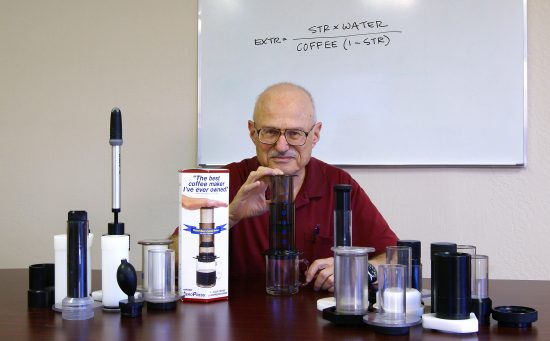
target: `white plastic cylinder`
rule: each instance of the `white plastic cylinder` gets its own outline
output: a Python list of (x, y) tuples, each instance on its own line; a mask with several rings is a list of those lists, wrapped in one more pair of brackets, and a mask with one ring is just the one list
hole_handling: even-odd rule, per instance
[[(55, 304), (58, 309), (61, 309), (62, 300), (67, 296), (67, 234), (61, 234), (59, 235), (54, 235), (54, 251), (55, 273), (55, 278), (54, 282), (55, 288)], [(92, 268), (91, 249), (93, 242), (93, 235), (91, 232), (88, 236), (87, 249), (88, 249), (87, 256), (87, 277), (88, 295), (91, 295), (91, 277), (92, 279), (91, 270)]]
[(67, 237), (65, 233), (60, 235), (54, 235), (54, 251), (55, 255), (54, 259), (55, 265), (55, 305), (58, 306), (58, 309), (61, 309), (62, 300), (67, 296)]
[(92, 265), (91, 250), (93, 243), (94, 235), (91, 233), (88, 234), (87, 243), (87, 282), (88, 296), (91, 296), (92, 288)]
[(105, 309), (118, 309), (119, 305), (119, 301), (127, 298), (127, 295), (119, 287), (116, 276), (117, 271), (122, 259), (126, 259), (130, 262), (129, 255), (129, 235), (103, 235), (101, 238), (102, 262), (102, 303)]

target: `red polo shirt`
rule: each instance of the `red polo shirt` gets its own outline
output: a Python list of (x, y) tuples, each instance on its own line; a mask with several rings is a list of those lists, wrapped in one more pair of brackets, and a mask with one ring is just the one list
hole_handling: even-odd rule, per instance
[[(352, 184), (351, 198), (352, 204), (352, 245), (357, 246), (367, 246), (376, 248), (375, 254), (384, 252), (387, 246), (396, 244), (397, 237), (365, 192), (353, 178), (345, 171), (312, 157), (306, 168), (306, 176), (295, 201), (295, 237), (297, 251), (303, 252), (303, 257), (310, 262), (320, 258), (332, 257), (333, 236), (334, 184)], [(265, 258), (263, 254), (269, 247), (268, 231), (269, 213), (267, 212), (260, 216), (243, 219), (230, 229), (230, 275), (236, 275), (265, 273)], [(250, 172), (254, 171), (260, 166), (257, 157), (236, 162), (223, 167), (230, 170), (230, 201), (232, 201), (238, 191), (247, 178)]]

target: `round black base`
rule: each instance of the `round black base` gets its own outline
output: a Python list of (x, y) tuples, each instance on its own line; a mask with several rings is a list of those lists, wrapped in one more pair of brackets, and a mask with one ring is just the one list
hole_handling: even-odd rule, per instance
[(43, 290), (28, 290), (28, 308), (50, 308), (54, 304), (55, 294), (54, 287), (47, 287)]
[(533, 322), (537, 321), (538, 317), (538, 312), (534, 309), (529, 307), (517, 306), (500, 306), (494, 308), (492, 312), (493, 319), (498, 320), (498, 327), (523, 328), (529, 328)]
[(325, 308), (322, 313), (323, 319), (327, 320), (333, 323), (338, 325), (353, 326), (360, 326), (364, 325), (363, 318), (363, 314), (360, 315), (344, 314), (336, 312), (336, 308), (334, 305), (333, 307)]
[(165, 302), (151, 302), (147, 301), (147, 310), (150, 311), (167, 311), (176, 309), (177, 305), (177, 301)]
[(386, 326), (388, 327), (383, 326), (379, 326), (369, 325), (370, 329), (371, 328), (377, 333), (388, 335), (405, 335), (409, 333), (410, 331), (410, 327), (402, 327)]

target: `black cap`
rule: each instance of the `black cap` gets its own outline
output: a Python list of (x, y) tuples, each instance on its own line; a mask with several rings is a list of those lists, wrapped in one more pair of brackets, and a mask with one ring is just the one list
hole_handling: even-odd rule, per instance
[(538, 319), (538, 314), (537, 310), (529, 307), (519, 306), (498, 306), (493, 309), (492, 314), (494, 320), (498, 321), (498, 327), (525, 328), (529, 328), (534, 321), (535, 323)]
[(85, 211), (69, 211), (68, 214), (68, 221), (87, 221), (87, 212)]
[(397, 246), (407, 246), (411, 247), (411, 260), (414, 262), (420, 263), (421, 257), (421, 242), (417, 240), (398, 240), (397, 242)]
[(116, 223), (108, 223), (108, 235), (124, 235), (124, 223), (120, 222)]
[(116, 108), (113, 108), (111, 112), (110, 123), (110, 139), (113, 140), (122, 140), (122, 125), (121, 112), (119, 108), (115, 107)]
[(50, 308), (54, 303), (55, 296), (54, 285), (54, 264), (48, 263), (36, 264), (29, 266), (29, 288), (27, 298), (28, 296), (28, 308)]
[(453, 252), (457, 252), (457, 245), (456, 243), (444, 242), (434, 242), (436, 243), (431, 243), (430, 252), (431, 250), (431, 258), (433, 258), (433, 255), (440, 252), (448, 252), (452, 253)]

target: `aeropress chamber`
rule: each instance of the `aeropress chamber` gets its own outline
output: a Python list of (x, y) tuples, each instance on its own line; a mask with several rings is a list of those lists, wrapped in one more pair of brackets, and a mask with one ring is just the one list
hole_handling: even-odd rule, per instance
[(275, 175), (270, 177), (270, 183), (271, 201), (269, 205), (269, 249), (265, 251), (266, 263), (266, 292), (271, 295), (292, 295), (297, 293), (304, 281), (300, 279), (300, 265), (308, 266), (308, 262), (304, 259), (299, 258), (301, 254), (295, 247), (295, 221), (294, 217), (295, 209), (294, 204), (293, 175)]

